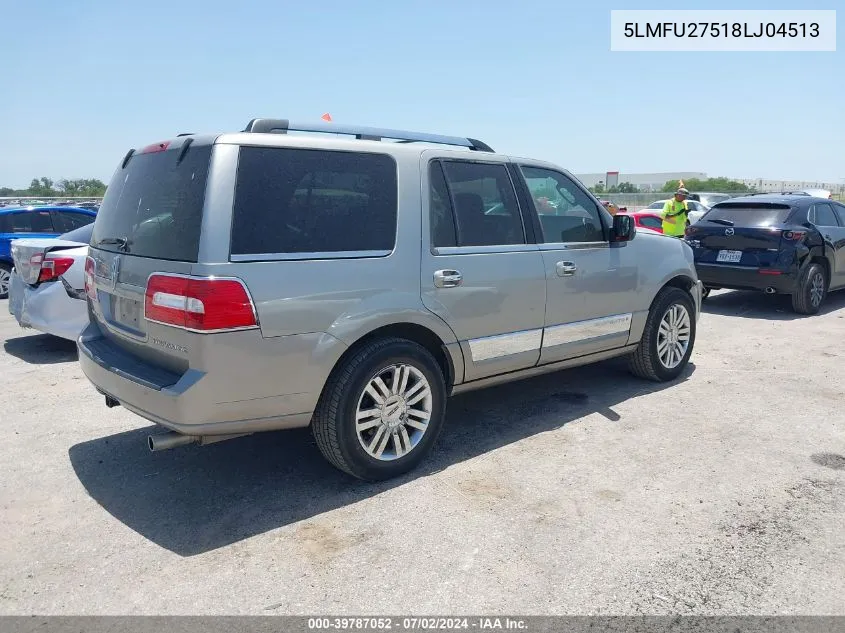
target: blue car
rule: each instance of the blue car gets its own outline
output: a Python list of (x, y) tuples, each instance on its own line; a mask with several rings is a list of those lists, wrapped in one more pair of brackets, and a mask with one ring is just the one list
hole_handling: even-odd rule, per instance
[(77, 228), (93, 223), (96, 217), (96, 212), (90, 209), (60, 206), (40, 206), (34, 207), (0, 208), (0, 300), (8, 297), (10, 274), (13, 264), (11, 253), (11, 241), (19, 238), (56, 237)]

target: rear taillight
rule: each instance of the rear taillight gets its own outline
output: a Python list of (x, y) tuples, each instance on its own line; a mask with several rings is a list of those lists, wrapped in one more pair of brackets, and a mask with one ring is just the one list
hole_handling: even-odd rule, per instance
[(245, 286), (240, 280), (230, 279), (185, 277), (163, 274), (154, 274), (149, 278), (145, 296), (144, 316), (147, 320), (182, 328), (204, 332), (232, 330), (257, 327), (257, 319), (252, 302)]
[(799, 241), (803, 239), (806, 235), (806, 231), (783, 231), (782, 236), (784, 239), (792, 241)]
[(55, 280), (70, 269), (74, 262), (73, 258), (52, 257), (48, 256), (46, 257), (42, 254), (36, 254), (31, 257), (29, 263), (33, 267), (39, 267), (40, 271), (37, 281), (39, 283)]
[(96, 265), (94, 259), (90, 256), (86, 258), (85, 267), (84, 282), (86, 295), (91, 299), (95, 301), (97, 300), (97, 296), (95, 286), (95, 275)]

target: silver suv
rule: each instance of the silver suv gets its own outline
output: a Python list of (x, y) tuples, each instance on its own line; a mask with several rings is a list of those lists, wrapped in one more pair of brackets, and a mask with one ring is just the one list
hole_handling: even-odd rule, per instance
[(284, 120), (254, 119), (243, 132), (208, 136), (186, 135), (127, 153), (117, 168), (95, 222), (85, 276), (90, 322), (78, 340), (82, 369), (111, 407), (121, 405), (168, 430), (148, 438), (152, 451), (192, 443), (204, 444), (256, 432), (311, 426), (320, 450), (334, 466), (362, 479), (383, 479), (408, 471), (427, 456), (443, 425), (448, 395), (627, 354), (634, 374), (660, 382), (675, 379), (683, 370), (693, 350), (701, 293), (690, 247), (683, 241), (635, 229), (630, 216), (612, 216), (569, 172), (549, 163), (495, 154), (486, 144), (472, 139), (326, 124), (297, 125)]

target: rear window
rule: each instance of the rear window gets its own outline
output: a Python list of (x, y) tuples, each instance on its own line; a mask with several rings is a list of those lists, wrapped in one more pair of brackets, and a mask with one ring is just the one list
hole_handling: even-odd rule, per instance
[(390, 251), (394, 248), (397, 220), (397, 178), (395, 161), (389, 156), (380, 154), (282, 148), (241, 147), (234, 206), (231, 255), (243, 255)]
[[(124, 169), (118, 170), (108, 187), (94, 225), (91, 244), (101, 249), (158, 259), (197, 262), (203, 203), (212, 146), (198, 146), (191, 145), (179, 163), (180, 148), (132, 156)], [(127, 240), (124, 248), (114, 240)]]
[(713, 207), (701, 219), (706, 221), (715, 220), (729, 220), (737, 226), (768, 226), (785, 222), (788, 218), (792, 209), (789, 205), (772, 203), (735, 203), (723, 202)]

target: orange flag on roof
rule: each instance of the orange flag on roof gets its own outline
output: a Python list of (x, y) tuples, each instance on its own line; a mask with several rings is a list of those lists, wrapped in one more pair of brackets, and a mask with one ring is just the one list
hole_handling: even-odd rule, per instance
[(324, 113), (321, 118), (321, 119), (325, 121), (330, 122), (332, 121), (331, 115), (328, 113)]

